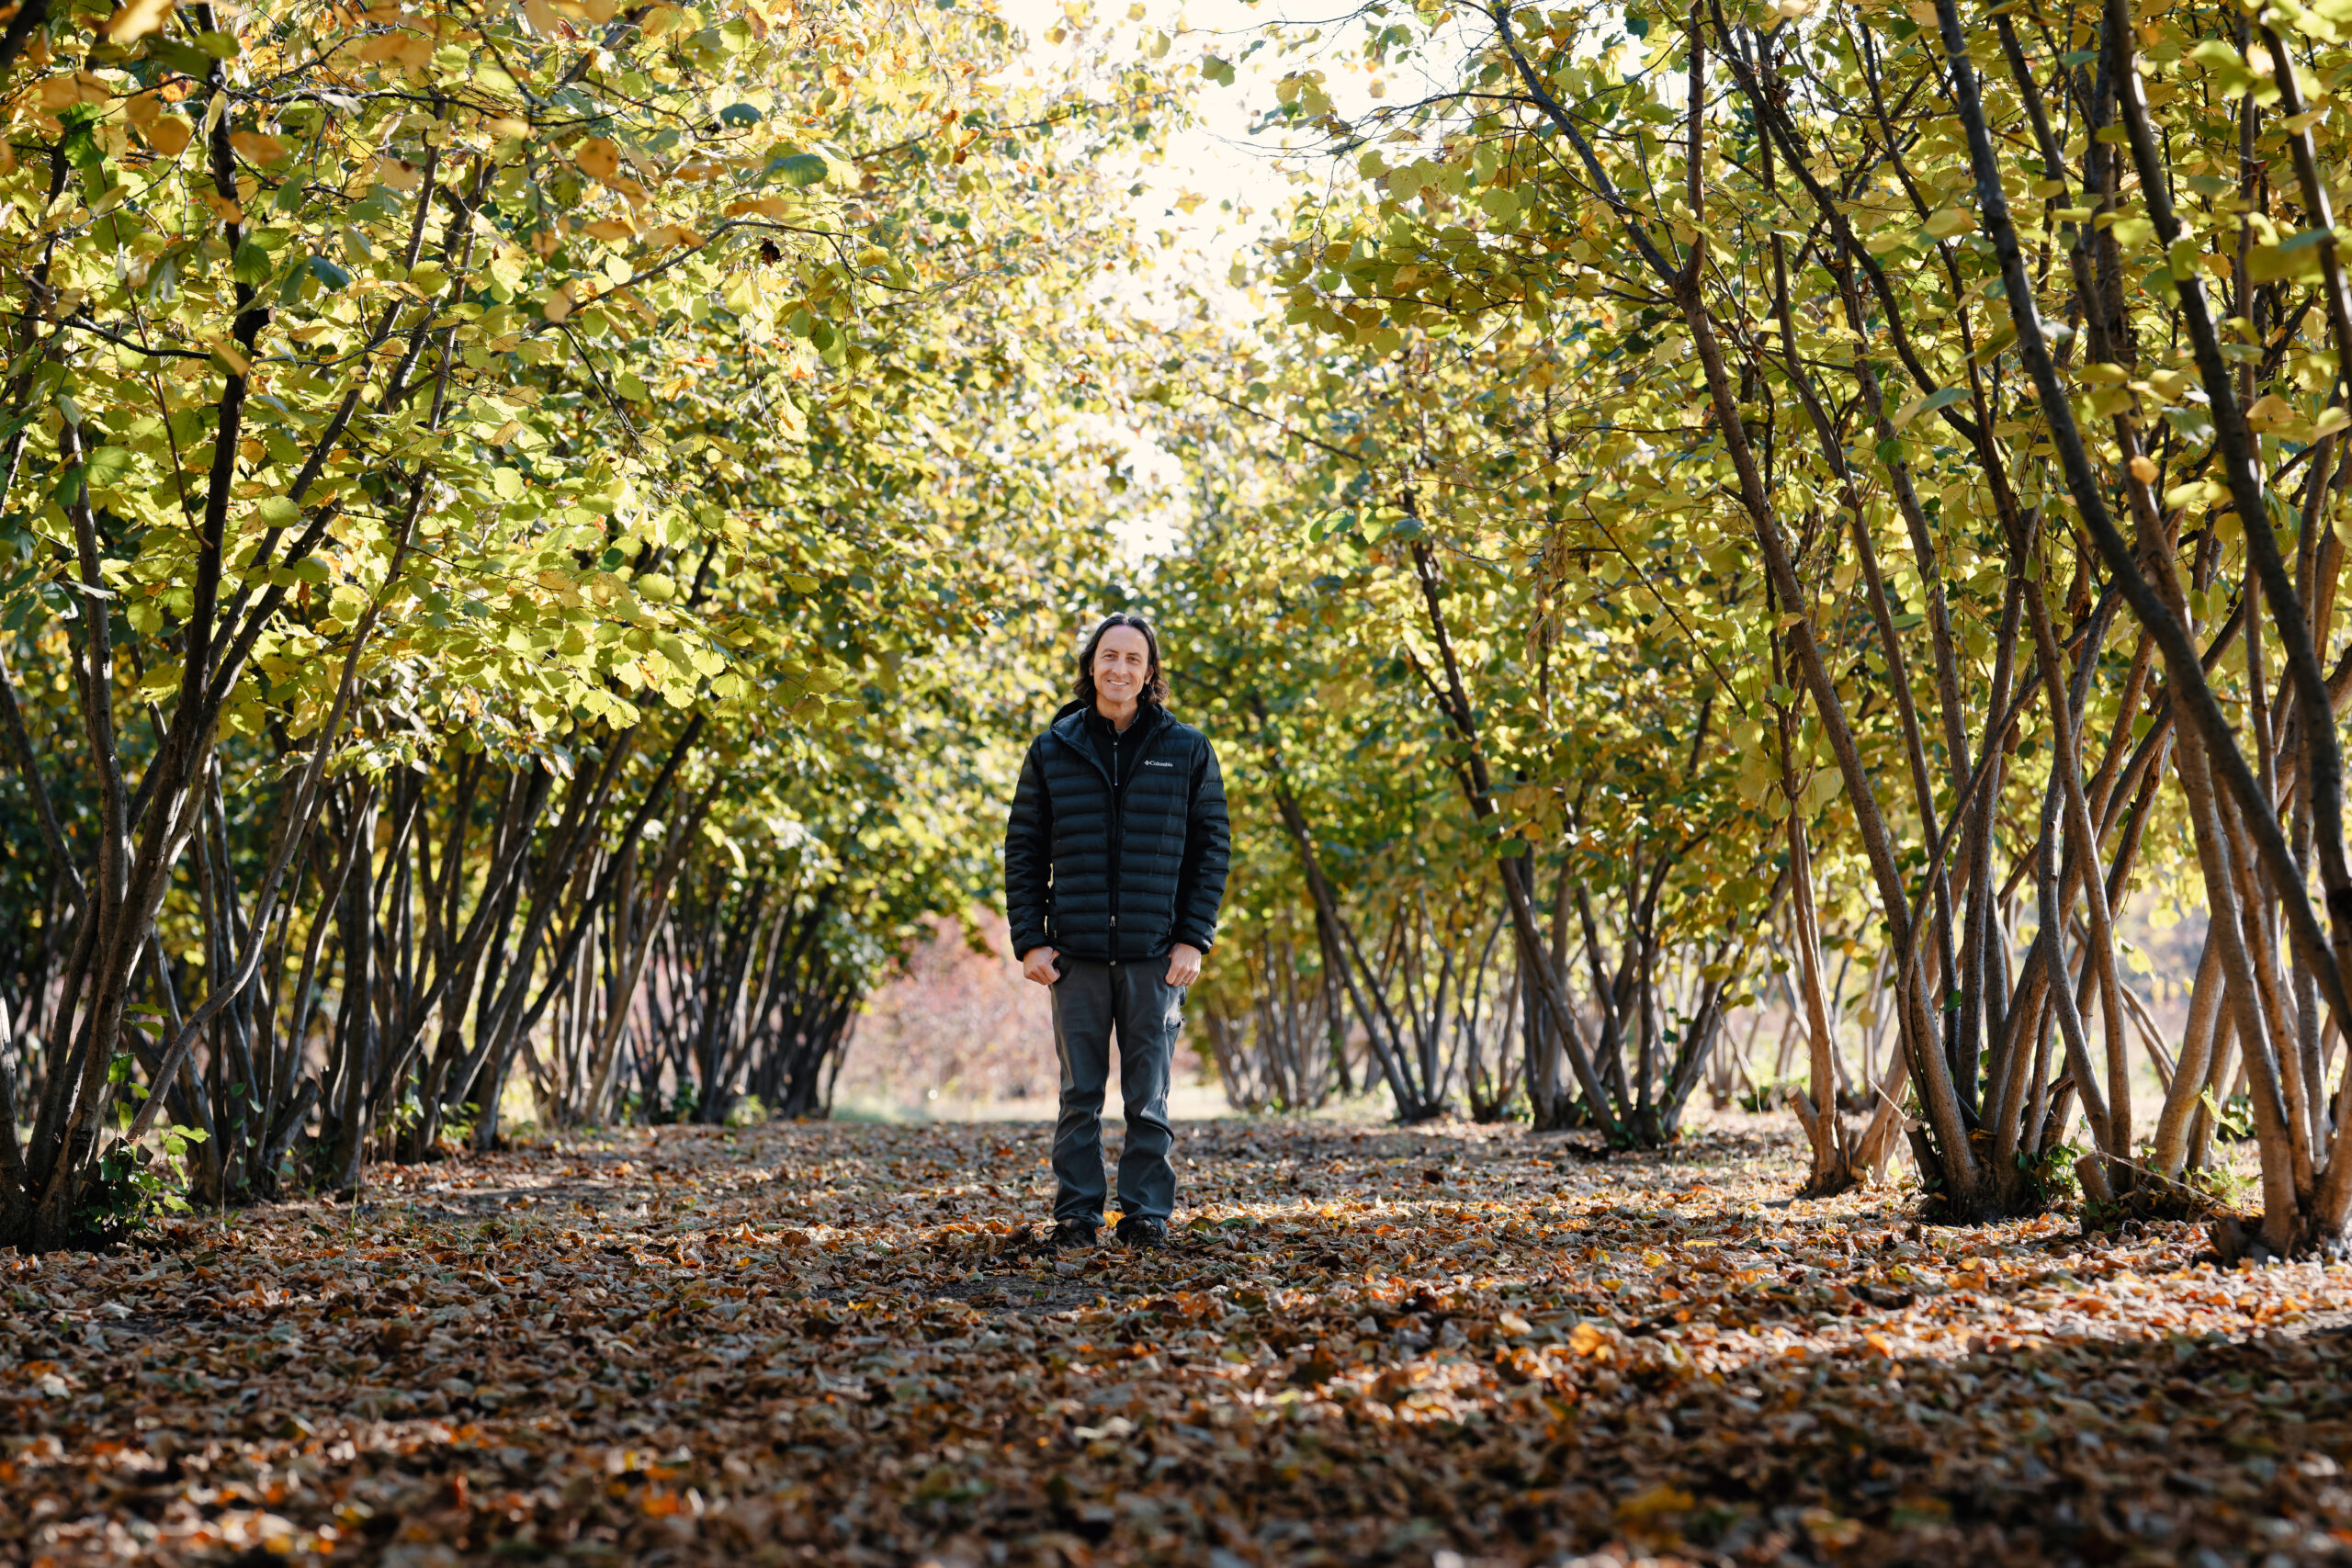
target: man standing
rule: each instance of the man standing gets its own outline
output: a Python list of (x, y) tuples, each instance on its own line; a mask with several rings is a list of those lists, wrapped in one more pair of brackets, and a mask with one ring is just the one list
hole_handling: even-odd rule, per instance
[(1141, 616), (1114, 613), (1094, 628), (1079, 655), (1074, 697), (1027, 750), (1010, 815), (1005, 847), (1007, 908), (1013, 949), (1028, 979), (1051, 987), (1061, 1095), (1052, 1162), (1057, 1182), (1052, 1240), (1057, 1248), (1093, 1246), (1105, 1201), (1100, 1125), (1113, 1034), (1118, 1041), (1127, 1134), (1118, 1170), (1119, 1239), (1132, 1246), (1163, 1246), (1175, 1195), (1166, 1102), (1184, 995), (1212, 942), (1227, 871), (1229, 830), (1217, 761), (1206, 737), (1166, 713), (1167, 687), (1155, 633)]

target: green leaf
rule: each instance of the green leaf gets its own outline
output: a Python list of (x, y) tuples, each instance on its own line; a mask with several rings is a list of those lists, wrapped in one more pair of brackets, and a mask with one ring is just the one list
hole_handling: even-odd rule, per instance
[(148, 57), (169, 70), (187, 76), (203, 77), (209, 70), (213, 57), (189, 44), (156, 32), (144, 40)]
[(2165, 409), (2164, 418), (2183, 438), (2196, 446), (2209, 446), (2216, 437), (2216, 427), (2210, 411), (2202, 405), (2192, 404), (2187, 406)]
[(114, 484), (127, 475), (135, 464), (135, 456), (125, 448), (104, 446), (88, 453), (85, 460), (87, 472), (87, 482), (94, 487)]
[(1967, 389), (1953, 385), (1914, 399), (1891, 417), (1890, 423), (1896, 431), (1903, 430), (1921, 414), (1934, 412), (1959, 402), (1968, 396)]
[(102, 170), (104, 164), (104, 152), (95, 133), (103, 118), (103, 110), (96, 105), (77, 104), (65, 109), (58, 118), (66, 129), (61, 146), (69, 164), (86, 175)]
[(823, 182), (831, 171), (824, 158), (813, 153), (797, 152), (778, 156), (771, 161), (763, 175), (769, 183), (780, 183), (797, 188), (808, 188)]
[(328, 291), (340, 292), (350, 285), (353, 276), (347, 269), (322, 256), (315, 255), (309, 258), (307, 265), (311, 273)]

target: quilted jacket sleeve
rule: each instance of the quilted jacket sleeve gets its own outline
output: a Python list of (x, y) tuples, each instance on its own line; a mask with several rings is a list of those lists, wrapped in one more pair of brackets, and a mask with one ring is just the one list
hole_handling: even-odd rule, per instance
[(1218, 763), (1212, 745), (1203, 737), (1193, 766), (1183, 863), (1179, 877), (1172, 939), (1206, 953), (1213, 943), (1229, 867), (1229, 824)]
[(1004, 849), (1006, 906), (1012, 950), (1017, 959), (1049, 942), (1052, 809), (1037, 745), (1033, 744), (1025, 757), (1008, 819)]

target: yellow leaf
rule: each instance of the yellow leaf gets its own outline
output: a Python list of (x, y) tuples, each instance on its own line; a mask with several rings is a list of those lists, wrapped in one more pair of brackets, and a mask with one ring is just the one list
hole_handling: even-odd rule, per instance
[(377, 161), (375, 175), (378, 184), (394, 190), (405, 192), (416, 190), (421, 183), (421, 172), (417, 164), (404, 159), (383, 157)]
[(1925, 226), (1928, 233), (1939, 240), (1973, 230), (1977, 220), (1973, 214), (1955, 207), (1947, 207), (1933, 213), (1928, 220)]
[(2303, 234), (2283, 243), (2256, 246), (2249, 256), (2248, 276), (2256, 283), (2288, 281), (2316, 282), (2323, 275), (2323, 254), (2318, 235)]
[(187, 120), (175, 115), (164, 115), (146, 129), (146, 140), (158, 153), (167, 157), (175, 156), (187, 148), (192, 137), (192, 128)]
[(543, 313), (546, 319), (552, 322), (561, 322), (571, 312), (573, 302), (571, 288), (567, 285), (557, 289), (549, 295), (543, 307)]
[(2273, 392), (2263, 396), (2246, 411), (2245, 421), (2249, 426), (2258, 431), (2278, 423), (2293, 420), (2296, 416), (2293, 408)]
[(105, 34), (109, 40), (118, 44), (127, 44), (161, 29), (175, 6), (176, 0), (127, 0), (105, 24)]
[(234, 131), (230, 136), (231, 145), (239, 154), (253, 163), (265, 165), (275, 164), (286, 156), (286, 148), (276, 137), (265, 133), (251, 131)]
[(1807, 1509), (1801, 1518), (1806, 1533), (1815, 1541), (1831, 1551), (1842, 1551), (1860, 1540), (1864, 1527), (1858, 1521), (1842, 1517), (1824, 1508)]
[(1689, 1492), (1659, 1483), (1617, 1505), (1616, 1513), (1620, 1518), (1635, 1523), (1644, 1522), (1662, 1516), (1685, 1512), (1695, 1506), (1695, 1496)]

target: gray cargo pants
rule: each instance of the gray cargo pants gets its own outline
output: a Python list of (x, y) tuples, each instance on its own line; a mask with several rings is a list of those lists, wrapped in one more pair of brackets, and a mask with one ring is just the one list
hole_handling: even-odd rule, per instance
[(1094, 1229), (1102, 1224), (1105, 1200), (1101, 1127), (1114, 1032), (1117, 1037), (1126, 1129), (1116, 1184), (1123, 1213), (1166, 1221), (1172, 1212), (1175, 1179), (1170, 1158), (1174, 1133), (1167, 1118), (1167, 1102), (1184, 990), (1166, 982), (1166, 957), (1116, 964), (1062, 957), (1060, 978), (1051, 987), (1059, 1078), (1059, 1111), (1051, 1162), (1057, 1180), (1055, 1221)]

